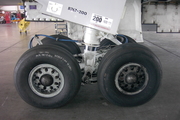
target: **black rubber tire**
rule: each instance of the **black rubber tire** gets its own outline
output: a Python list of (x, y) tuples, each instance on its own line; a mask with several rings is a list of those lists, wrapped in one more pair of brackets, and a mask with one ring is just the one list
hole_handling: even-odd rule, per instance
[[(40, 45), (28, 50), (28, 51), (23, 54), (15, 66), (14, 75), (15, 86), (19, 94), (22, 98), (24, 101), (33, 106), (40, 108), (55, 108), (60, 107), (66, 104), (71, 100), (74, 98), (74, 97), (78, 92), (80, 88), (81, 82), (81, 73), (79, 65), (76, 60), (71, 53), (69, 53), (66, 49), (52, 45)], [(62, 75), (58, 74), (59, 77), (58, 80), (61, 80), (57, 89), (62, 85), (62, 88), (59, 93), (50, 97), (44, 97), (44, 93), (43, 95), (39, 95), (37, 94), (38, 92), (34, 92), (31, 86), (33, 86), (38, 87), (33, 84), (36, 82), (33, 78), (34, 76), (30, 80), (30, 75), (35, 67), (42, 65), (43, 65), (43, 64), (55, 66), (62, 73), (63, 79), (59, 79)], [(38, 80), (42, 82), (42, 78), (38, 78), (40, 79)], [(33, 85), (30, 85), (30, 81), (32, 81)], [(47, 73), (42, 74), (46, 76)], [(34, 73), (35, 76), (38, 73)], [(52, 73), (47, 74), (50, 75), (54, 73)], [(40, 94), (43, 91), (39, 92)], [(41, 86), (43, 85), (41, 82)], [(43, 88), (41, 89), (45, 89), (47, 88)], [(55, 81), (55, 79), (52, 80)], [(51, 70), (52, 71), (55, 69)], [(63, 81), (63, 86), (62, 84)]]
[[(74, 55), (75, 54), (80, 54), (81, 52), (81, 51), (79, 47), (76, 43), (67, 41), (57, 41), (47, 37), (43, 39), (42, 38), (42, 43), (45, 45), (49, 45), (50, 44), (60, 46), (64, 48)], [(52, 37), (62, 39), (66, 39), (70, 40), (71, 39), (66, 36), (60, 35), (51, 35)]]
[[(136, 41), (132, 38), (128, 36), (124, 35), (117, 35), (117, 39), (123, 44), (130, 43), (136, 43)], [(127, 39), (129, 41), (126, 41), (126, 37)]]
[[(117, 38), (122, 44), (131, 43), (136, 43), (136, 41), (130, 37), (125, 35), (120, 35), (122, 36), (117, 36)], [(115, 48), (116, 44), (108, 39), (106, 39), (102, 40), (102, 42), (100, 43), (100, 47), (107, 46), (111, 46), (112, 49), (114, 46)], [(126, 41), (126, 37), (128, 40), (129, 41)]]
[[(145, 103), (151, 99), (157, 92), (160, 85), (161, 78), (162, 74), (160, 61), (158, 59), (147, 47), (138, 44), (134, 44), (130, 43), (131, 44), (125, 44), (118, 46), (117, 46), (112, 49), (105, 55), (100, 64), (98, 70), (98, 78), (97, 76), (98, 81), (98, 85), (100, 90), (106, 99), (111, 102), (117, 105), (122, 106), (130, 107), (133, 106), (137, 106)], [(118, 89), (117, 85), (118, 86), (120, 86), (119, 82), (120, 78), (116, 76), (121, 69), (126, 65), (132, 64), (130, 63), (135, 63), (141, 66), (142, 67), (143, 65), (145, 69), (144, 69), (147, 73), (145, 78), (149, 81), (145, 85), (145, 81), (144, 83), (145, 87), (141, 86), (138, 88), (143, 90), (141, 91), (132, 91), (134, 92), (128, 91), (122, 91), (122, 89)], [(127, 81), (128, 75), (135, 74), (137, 78), (136, 81), (140, 82), (141, 78), (138, 78), (138, 77), (140, 73), (138, 71), (137, 73), (130, 70), (128, 72), (126, 71), (128, 74), (124, 73), (123, 79), (123, 83)], [(115, 83), (117, 78), (118, 83), (119, 84)], [(127, 82), (128, 86), (130, 83)], [(134, 93), (135, 94), (131, 94), (129, 93)], [(147, 77), (148, 74), (149, 77)]]

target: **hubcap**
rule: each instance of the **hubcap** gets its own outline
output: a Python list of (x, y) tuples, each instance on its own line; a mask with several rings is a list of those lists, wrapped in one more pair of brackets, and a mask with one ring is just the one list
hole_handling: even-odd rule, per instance
[(132, 84), (136, 82), (137, 80), (137, 79), (136, 75), (135, 75), (131, 73), (132, 74), (128, 74), (125, 79), (126, 83), (128, 84)]
[(53, 97), (59, 94), (63, 88), (64, 84), (64, 77), (61, 71), (56, 67), (52, 65), (48, 64), (40, 64), (32, 69), (29, 75), (29, 80), (28, 78), (29, 85), (32, 91), (39, 96), (47, 98)]
[(118, 90), (122, 93), (128, 95), (134, 95), (139, 93), (144, 90), (148, 83), (149, 78), (148, 75), (146, 68), (139, 64), (133, 63), (129, 63), (125, 65), (120, 68), (116, 74), (115, 80), (115, 84)]
[(45, 86), (51, 86), (53, 83), (53, 77), (50, 75), (43, 75), (40, 79), (40, 83)]

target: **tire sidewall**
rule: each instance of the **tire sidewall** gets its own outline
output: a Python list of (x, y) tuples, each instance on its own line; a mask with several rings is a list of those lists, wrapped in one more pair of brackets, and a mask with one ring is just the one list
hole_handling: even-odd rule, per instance
[[(44, 106), (48, 108), (49, 107), (54, 108), (52, 107), (60, 106), (65, 104), (72, 99), (79, 89), (80, 85), (80, 76), (79, 74), (81, 73), (77, 73), (79, 71), (78, 67), (74, 65), (74, 62), (76, 61), (71, 61), (71, 58), (68, 57), (68, 55), (60, 53), (59, 52), (55, 50), (51, 50), (45, 51), (42, 48), (42, 51), (38, 50), (30, 50), (34, 52), (30, 52), (27, 54), (23, 55), (19, 62), (18, 62), (16, 67), (15, 70), (16, 87), (18, 90), (21, 96), (25, 101), (34, 106), (38, 106), (37, 107), (44, 105), (45, 104), (48, 106)], [(29, 74), (31, 70), (39, 64), (50, 64), (56, 67), (62, 72), (64, 79), (64, 84), (63, 88), (59, 94), (53, 97), (49, 98), (44, 98), (39, 96), (32, 91), (29, 85), (28, 80)], [(79, 80), (73, 80), (75, 79), (79, 79)], [(73, 72), (76, 71), (78, 71), (77, 72)]]
[[(75, 54), (80, 54), (81, 52), (80, 48), (79, 47), (76, 43), (68, 41), (57, 41), (53, 39), (47, 37), (43, 39), (42, 38), (42, 43), (46, 45), (51, 44), (49, 45), (54, 45), (62, 47), (69, 51), (70, 53)], [(64, 39), (71, 40), (69, 37), (61, 35), (52, 35), (50, 36), (56, 38), (60, 39)]]
[[(123, 45), (124, 44), (131, 43), (136, 43), (136, 41), (130, 37), (125, 35), (122, 35), (121, 33), (120, 37), (119, 38), (118, 36), (117, 38), (120, 42), (121, 40)], [(126, 39), (129, 41), (126, 43), (125, 40), (123, 40), (122, 42), (121, 37), (120, 39), (121, 36), (123, 39)]]
[[(155, 59), (154, 59), (148, 55), (144, 54), (144, 50), (143, 52), (136, 52), (136, 51), (132, 53), (131, 52), (122, 54), (123, 55), (119, 56), (117, 55), (119, 54), (107, 56), (111, 59), (108, 59), (106, 63), (107, 64), (103, 64), (103, 67), (100, 68), (98, 77), (99, 87), (102, 93), (110, 102), (117, 104), (121, 106), (134, 106), (142, 104), (146, 102), (152, 98), (154, 96), (158, 89), (160, 84), (160, 69)], [(129, 63), (136, 63), (141, 65), (146, 68), (149, 78), (148, 83), (144, 90), (137, 94), (133, 95), (127, 95), (120, 92), (117, 88), (115, 84), (115, 78), (117, 71), (124, 65)]]

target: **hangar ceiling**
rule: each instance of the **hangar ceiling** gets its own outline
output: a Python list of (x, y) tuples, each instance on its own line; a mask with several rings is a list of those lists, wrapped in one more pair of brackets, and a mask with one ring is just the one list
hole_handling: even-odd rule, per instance
[(0, 0), (0, 6), (7, 6), (16, 5), (22, 1), (20, 0)]
[[(7, 6), (12, 5), (16, 5), (22, 1), (23, 0), (0, 0), (0, 6)], [(154, 2), (152, 1), (162, 1), (166, 2), (173, 1), (180, 2), (180, 0), (142, 0), (142, 2), (146, 2), (150, 1)], [(31, 1), (32, 1), (34, 0), (29, 0)], [(28, 0), (27, 0), (27, 1), (28, 1)]]

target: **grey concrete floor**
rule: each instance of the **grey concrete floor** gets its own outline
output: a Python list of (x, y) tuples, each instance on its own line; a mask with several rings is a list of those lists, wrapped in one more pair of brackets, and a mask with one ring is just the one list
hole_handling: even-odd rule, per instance
[(14, 66), (21, 55), (28, 49), (27, 46), (29, 39), (35, 34), (40, 33), (49, 35), (54, 34), (54, 23), (31, 23), (28, 34), (24, 34), (20, 35), (17, 24), (0, 24), (0, 120), (66, 120), (180, 120), (180, 81), (179, 77), (180, 71), (180, 34), (156, 34), (153, 32), (147, 32), (143, 33), (145, 42), (143, 44), (151, 49), (159, 58), (162, 64), (163, 74), (162, 83), (158, 93), (152, 100), (145, 104), (137, 107), (122, 107), (116, 106), (108, 102), (101, 94), (98, 89), (97, 84), (90, 84), (82, 86), (80, 90), (75, 99), (65, 106), (57, 109), (39, 109), (31, 106), (25, 103), (20, 97), (16, 91), (14, 86), (13, 75)]

